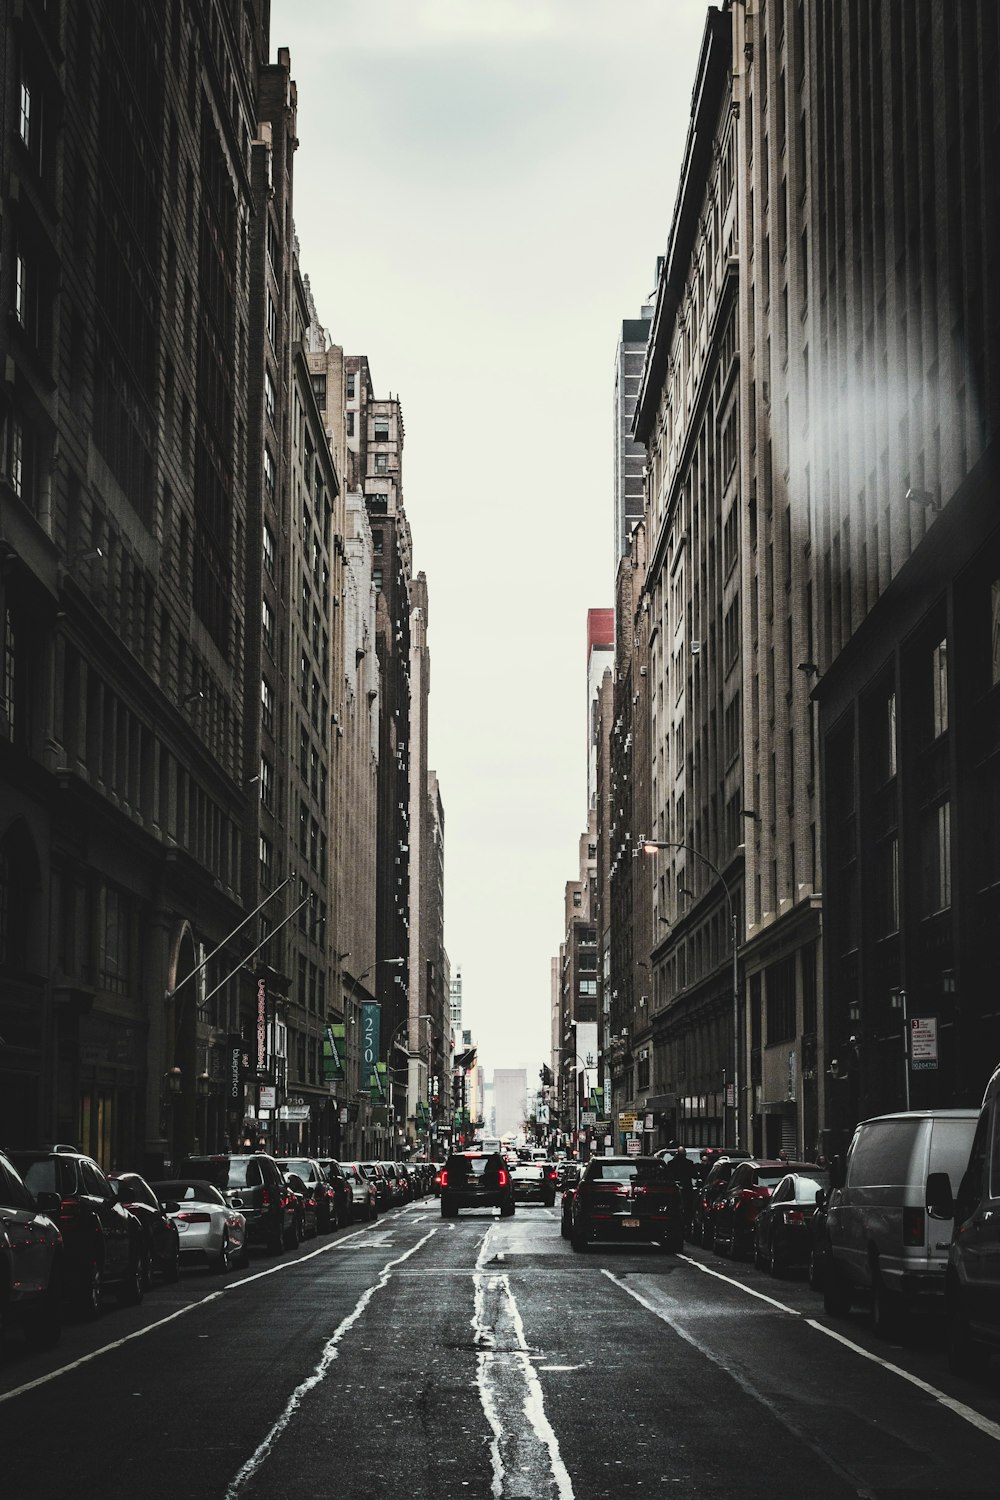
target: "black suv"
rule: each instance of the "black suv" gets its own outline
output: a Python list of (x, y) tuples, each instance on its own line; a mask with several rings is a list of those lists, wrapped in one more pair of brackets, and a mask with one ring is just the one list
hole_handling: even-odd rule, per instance
[(247, 1244), (258, 1243), (276, 1253), (297, 1243), (295, 1200), (280, 1168), (274, 1158), (264, 1153), (188, 1156), (181, 1162), (177, 1174), (179, 1178), (193, 1178), (209, 1182), (221, 1192), (228, 1203), (242, 1213), (246, 1221)]
[(512, 1216), (515, 1211), (514, 1189), (507, 1164), (499, 1153), (466, 1152), (449, 1155), (441, 1176), (441, 1213), (443, 1218), (456, 1217), (459, 1208), (499, 1207), (502, 1217)]
[(138, 1221), (119, 1201), (107, 1177), (93, 1159), (68, 1146), (46, 1149), (11, 1151), (10, 1160), (43, 1211), (56, 1220), (63, 1236), (65, 1259), (65, 1290), (83, 1313), (94, 1317), (100, 1309), (104, 1288), (113, 1283), (120, 1303), (139, 1304), (145, 1288), (145, 1252), (142, 1230)]
[[(21, 1329), (31, 1344), (41, 1347), (51, 1347), (57, 1342), (61, 1331), (61, 1278), (63, 1242), (55, 1221), (40, 1209), (10, 1161), (0, 1152), (0, 1336), (13, 1326)], [(57, 1218), (59, 1209), (53, 1196), (51, 1206)]]

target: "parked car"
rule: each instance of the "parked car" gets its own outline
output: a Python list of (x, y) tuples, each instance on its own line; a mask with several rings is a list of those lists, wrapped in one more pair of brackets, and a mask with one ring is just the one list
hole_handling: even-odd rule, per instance
[(248, 1244), (261, 1244), (276, 1254), (296, 1241), (296, 1207), (284, 1177), (274, 1158), (264, 1153), (230, 1154), (188, 1156), (181, 1161), (178, 1176), (183, 1179), (207, 1180), (217, 1187), (229, 1205), (239, 1210), (245, 1218)]
[(778, 1160), (760, 1160), (752, 1159), (737, 1163), (725, 1191), (718, 1195), (711, 1208), (709, 1219), (712, 1249), (717, 1253), (725, 1253), (736, 1259), (750, 1253), (753, 1243), (755, 1220), (774, 1189), (787, 1173), (807, 1171), (811, 1164), (788, 1163)]
[(683, 1203), (680, 1187), (668, 1174), (665, 1162), (654, 1156), (604, 1156), (588, 1161), (572, 1199), (570, 1237), (574, 1251), (584, 1251), (591, 1242), (598, 1240), (641, 1240), (658, 1242), (664, 1251), (675, 1253), (683, 1247)]
[(441, 1179), (441, 1218), (455, 1217), (461, 1208), (485, 1208), (499, 1207), (502, 1218), (512, 1216), (515, 1211), (515, 1202), (510, 1170), (499, 1152), (488, 1153), (470, 1151), (452, 1154), (448, 1157)]
[(905, 1309), (942, 1302), (953, 1225), (950, 1215), (927, 1216), (927, 1183), (931, 1174), (947, 1173), (950, 1183), (960, 1182), (968, 1166), (979, 1110), (925, 1110), (885, 1115), (861, 1122), (856, 1129), (844, 1162), (836, 1158), (831, 1168), (832, 1191), (827, 1211), (824, 1307), (833, 1317), (846, 1315), (856, 1300), (870, 1304), (877, 1333), (895, 1334)]
[(176, 1225), (164, 1211), (151, 1185), (137, 1173), (109, 1173), (109, 1181), (118, 1199), (137, 1219), (142, 1227), (144, 1246), (144, 1276), (147, 1289), (151, 1285), (153, 1273), (160, 1274), (165, 1282), (175, 1282), (179, 1277), (180, 1256), (179, 1235)]
[(57, 1195), (41, 1195), (51, 1213), (45, 1212), (34, 1198), (10, 1160), (0, 1152), (0, 1336), (14, 1329), (23, 1332), (29, 1343), (41, 1348), (51, 1348), (58, 1342), (61, 1332), (62, 1308), (63, 1238), (56, 1222), (60, 1205)]
[(375, 1183), (378, 1202), (378, 1207), (380, 1212), (387, 1210), (393, 1206), (393, 1189), (388, 1175), (384, 1169), (385, 1164), (379, 1161), (368, 1161), (360, 1164), (366, 1175)]
[(228, 1204), (221, 1191), (210, 1182), (190, 1179), (174, 1179), (150, 1184), (164, 1211), (177, 1227), (182, 1262), (204, 1262), (213, 1270), (227, 1272), (235, 1266), (247, 1263), (246, 1221), (242, 1212)]
[(284, 1176), (294, 1200), (295, 1215), (293, 1244), (301, 1244), (305, 1239), (316, 1236), (319, 1231), (318, 1199), (314, 1186), (306, 1183), (302, 1177), (294, 1171), (285, 1171)]
[(824, 1284), (826, 1259), (826, 1221), (830, 1192), (829, 1188), (821, 1188), (817, 1194), (815, 1208), (809, 1220), (810, 1232), (810, 1246), (807, 1277), (810, 1289), (822, 1293)]
[(342, 1206), (342, 1200), (346, 1195), (329, 1176), (322, 1162), (315, 1159), (296, 1157), (281, 1157), (276, 1159), (284, 1174), (294, 1173), (301, 1178), (315, 1199), (318, 1228), (319, 1232), (329, 1232), (348, 1221)]
[(65, 1260), (64, 1289), (77, 1309), (87, 1316), (97, 1316), (107, 1287), (113, 1287), (120, 1303), (139, 1304), (145, 1291), (144, 1267), (145, 1251), (141, 1227), (137, 1219), (119, 1202), (106, 1175), (94, 1160), (70, 1146), (57, 1146), (50, 1149), (11, 1151), (9, 1159), (33, 1195), (47, 1195), (41, 1202), (57, 1221), (64, 1240)]
[(703, 1178), (700, 1187), (696, 1188), (693, 1198), (690, 1238), (695, 1245), (711, 1247), (711, 1215), (715, 1202), (728, 1187), (729, 1181), (740, 1161), (750, 1159), (747, 1153), (735, 1152), (717, 1157)]
[(548, 1161), (543, 1153), (539, 1156), (526, 1154), (510, 1172), (515, 1198), (519, 1201), (537, 1200), (547, 1207), (554, 1206), (556, 1190), (556, 1174), (555, 1163)]
[(988, 1366), (991, 1353), (1000, 1349), (1000, 1067), (987, 1083), (967, 1162), (957, 1180), (939, 1170), (929, 1174), (925, 1201), (935, 1240), (950, 1220), (954, 1225), (945, 1272), (945, 1303), (947, 1320), (949, 1365), (958, 1374), (977, 1374)]
[(757, 1214), (754, 1226), (754, 1258), (757, 1265), (776, 1277), (791, 1268), (808, 1266), (813, 1240), (813, 1220), (819, 1195), (829, 1188), (829, 1175), (827, 1171), (817, 1168), (810, 1171), (796, 1171), (783, 1176)]
[(353, 1191), (340, 1161), (333, 1158), (322, 1158), (318, 1161), (335, 1193), (336, 1207), (336, 1228), (343, 1227), (351, 1222), (353, 1217)]
[(362, 1171), (361, 1164), (356, 1162), (341, 1163), (340, 1167), (350, 1187), (352, 1195), (352, 1218), (369, 1222), (373, 1221), (377, 1218), (378, 1210), (377, 1194), (374, 1182)]

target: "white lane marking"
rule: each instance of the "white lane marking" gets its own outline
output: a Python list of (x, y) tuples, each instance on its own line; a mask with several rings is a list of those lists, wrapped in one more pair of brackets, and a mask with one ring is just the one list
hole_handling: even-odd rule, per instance
[(851, 1349), (866, 1359), (897, 1375), (926, 1394), (994, 1440), (1000, 1441), (1000, 1426), (958, 1400), (949, 1396), (905, 1369), (879, 1357), (832, 1329), (811, 1318), (804, 1318), (806, 1325)]
[(995, 1440), (1000, 1441), (1000, 1426), (971, 1407), (920, 1379), (903, 1368), (873, 1353), (844, 1335), (812, 1318), (806, 1317), (798, 1310), (765, 1295), (685, 1255), (681, 1255), (677, 1258), (747, 1294), (769, 1303), (777, 1309), (799, 1318), (808, 1326), (850, 1349), (867, 1360), (878, 1365), (912, 1384), (958, 1416)]
[(806, 1432), (790, 1419), (786, 1411), (778, 1404), (769, 1398), (750, 1381), (676, 1323), (666, 1311), (658, 1307), (607, 1269), (602, 1267), (603, 1274), (628, 1295), (670, 1327), (675, 1334), (734, 1380), (744, 1393), (764, 1407), (781, 1425), (806, 1446), (854, 1490), (855, 1494), (868, 1500), (875, 1500), (867, 1490), (858, 1489), (857, 1477), (845, 1469)]
[[(477, 1362), (477, 1385), (484, 1414), (493, 1434), (490, 1450), (492, 1473), (491, 1492), (495, 1500), (524, 1493), (525, 1473), (532, 1474), (532, 1494), (551, 1494), (553, 1483), (558, 1500), (574, 1500), (573, 1486), (562, 1459), (556, 1435), (545, 1412), (542, 1387), (530, 1357), (520, 1314), (507, 1274), (486, 1274), (480, 1269), (485, 1253), (487, 1236), (483, 1243), (474, 1276), (474, 1340), (480, 1350)], [(513, 1349), (498, 1349), (498, 1335), (514, 1345)]]
[(236, 1474), (227, 1489), (225, 1500), (231, 1500), (257, 1471), (267, 1457), (281, 1433), (286, 1429), (304, 1397), (324, 1380), (330, 1366), (339, 1355), (338, 1345), (344, 1336), (360, 1318), (376, 1291), (383, 1289), (388, 1284), (394, 1268), (408, 1259), (427, 1243), (438, 1230), (433, 1227), (414, 1245), (400, 1256), (386, 1264), (381, 1271), (379, 1281), (369, 1286), (361, 1296), (352, 1312), (344, 1318), (327, 1342), (312, 1373), (295, 1388), (281, 1414), (254, 1452)]
[(268, 1269), (239, 1279), (134, 1332), (91, 1351), (74, 1361), (9, 1391), (0, 1393), (0, 1404), (56, 1379), (105, 1354), (114, 1351), (130, 1341), (143, 1337), (168, 1323), (229, 1293), (253, 1282), (294, 1268), (317, 1256), (342, 1247), (365, 1232), (359, 1230), (336, 1241), (332, 1241), (293, 1261), (284, 1261)]
[(59, 1376), (82, 1366), (103, 1354), (107, 1353), (151, 1332), (209, 1302), (224, 1295), (224, 1289), (220, 1289), (199, 1300), (184, 1307), (148, 1326), (133, 1332), (109, 1344), (89, 1352), (72, 1362), (9, 1391), (0, 1394), (0, 1404), (45, 1384)]

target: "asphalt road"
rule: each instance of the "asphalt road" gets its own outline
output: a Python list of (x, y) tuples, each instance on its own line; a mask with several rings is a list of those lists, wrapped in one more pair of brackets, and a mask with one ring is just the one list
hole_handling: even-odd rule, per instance
[(802, 1279), (781, 1279), (696, 1249), (674, 1257), (651, 1247), (595, 1247), (576, 1255), (559, 1235), (558, 1209), (520, 1205), (513, 1220), (469, 1212), (442, 1222), (436, 1200), (426, 1199), (366, 1225), (313, 1240), (280, 1258), (256, 1254), (249, 1269), (222, 1277), (192, 1269), (176, 1285), (156, 1287), (137, 1310), (110, 1306), (95, 1323), (69, 1323), (57, 1350), (40, 1356), (10, 1340), (0, 1370), (0, 1494), (7, 1500), (47, 1497), (141, 1496), (145, 1500), (256, 1500), (260, 1497), (378, 1497), (591, 1500), (605, 1496), (753, 1497), (945, 1497), (1000, 1496), (1000, 1375), (977, 1384), (949, 1376), (937, 1328), (919, 1324), (900, 1346), (875, 1339), (862, 1312), (831, 1321)]

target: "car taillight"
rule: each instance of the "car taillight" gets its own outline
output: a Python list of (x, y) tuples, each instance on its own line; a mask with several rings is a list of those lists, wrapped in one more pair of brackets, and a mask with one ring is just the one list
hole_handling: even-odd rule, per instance
[(442, 1170), (439, 1176), (439, 1183), (442, 1188), (446, 1187), (448, 1182), (448, 1174), (446, 1170)]
[(754, 1196), (754, 1192), (750, 1189), (742, 1189), (735, 1195), (738, 1202), (749, 1202)]
[(500, 1168), (498, 1175), (498, 1180), (500, 1188), (507, 1186), (510, 1180), (510, 1176), (506, 1169)]
[(270, 1208), (271, 1204), (271, 1197), (269, 1188), (263, 1187), (261, 1194), (261, 1206), (265, 1209)]
[(60, 1222), (72, 1222), (86, 1216), (88, 1212), (82, 1204), (76, 1200), (70, 1199), (63, 1199), (60, 1204), (59, 1216)]
[(904, 1207), (902, 1227), (903, 1231), (903, 1245), (908, 1246), (923, 1246), (925, 1235), (925, 1217), (923, 1208), (908, 1208)]
[(554, 1180), (556, 1177), (556, 1171), (553, 1169), (547, 1169), (545, 1173), (546, 1177), (550, 1180)]
[(211, 1217), (208, 1213), (204, 1213), (189, 1211), (184, 1211), (177, 1214), (178, 1219), (190, 1224), (201, 1223), (211, 1223)]
[(786, 1217), (786, 1222), (792, 1224), (801, 1224), (805, 1222), (806, 1217), (804, 1212), (800, 1210), (790, 1210)]

